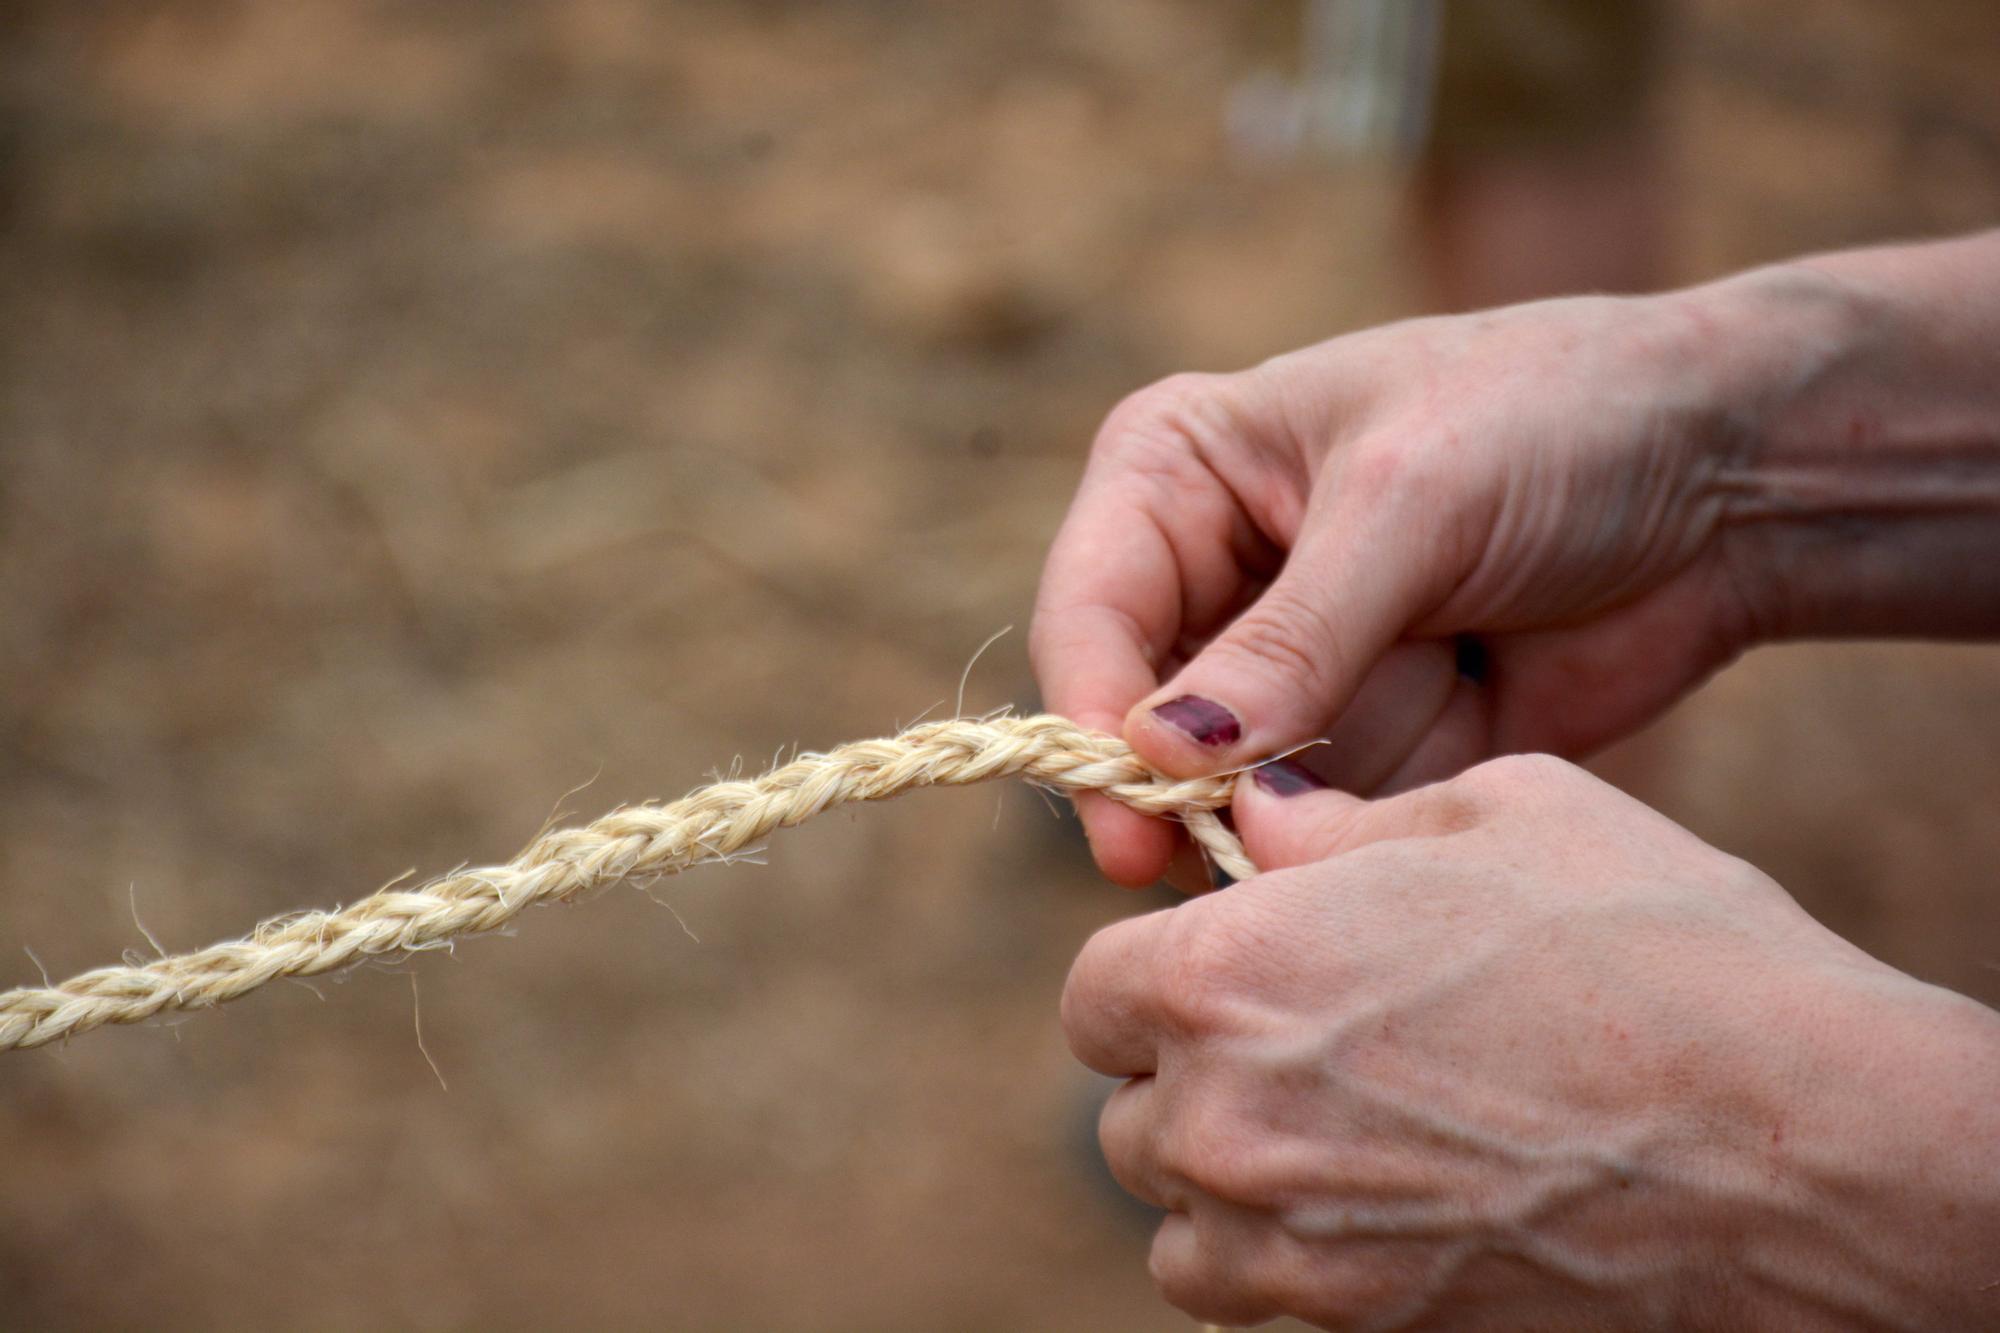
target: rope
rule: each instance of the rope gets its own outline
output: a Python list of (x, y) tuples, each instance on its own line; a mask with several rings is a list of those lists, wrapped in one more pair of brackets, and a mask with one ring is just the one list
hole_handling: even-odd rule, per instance
[(1175, 782), (1147, 767), (1122, 741), (1047, 715), (942, 721), (800, 757), (751, 780), (716, 782), (673, 802), (622, 807), (587, 825), (547, 831), (506, 864), (457, 871), (415, 889), (387, 888), (342, 909), (289, 914), (263, 922), (248, 937), (135, 965), (100, 968), (53, 985), (0, 992), (0, 1050), (34, 1047), (109, 1024), (132, 1024), (172, 1010), (214, 1007), (280, 978), (312, 976), (447, 945), (458, 938), (501, 929), (530, 907), (564, 901), (628, 877), (665, 875), (740, 852), (772, 832), (849, 802), (883, 800), (922, 787), (967, 785), (1012, 775), (1061, 794), (1100, 791), (1144, 814), (1177, 817), (1222, 870), (1239, 879), (1255, 873), (1239, 842), (1215, 812), (1231, 800), (1232, 775)]

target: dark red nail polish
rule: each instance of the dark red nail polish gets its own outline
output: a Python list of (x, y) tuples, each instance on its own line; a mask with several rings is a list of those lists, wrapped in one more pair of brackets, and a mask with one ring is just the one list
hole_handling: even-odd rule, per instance
[(1181, 731), (1201, 745), (1215, 747), (1233, 744), (1241, 738), (1241, 727), (1236, 717), (1226, 708), (1205, 698), (1190, 695), (1177, 698), (1155, 707), (1152, 711), (1157, 718)]
[(1268, 793), (1280, 797), (1290, 797), (1308, 792), (1328, 789), (1329, 784), (1303, 765), (1288, 759), (1276, 759), (1251, 771), (1253, 779), (1259, 787)]

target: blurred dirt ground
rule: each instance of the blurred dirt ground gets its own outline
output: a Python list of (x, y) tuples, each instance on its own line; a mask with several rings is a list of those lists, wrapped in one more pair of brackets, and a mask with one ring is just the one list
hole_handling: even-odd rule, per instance
[[(1025, 620), (1038, 564), (1097, 420), (1122, 393), (1177, 368), (1226, 368), (1409, 308), (1392, 181), (1307, 163), (1251, 171), (1229, 160), (1222, 106), (1269, 41), (1268, 20), (1185, 0), (1052, 0), (1016, 5), (136, 0), (116, 7), (10, 5), (0, 62), (0, 949), (0, 984), (77, 971), (134, 948), (199, 946), (276, 913), (514, 851), (555, 808), (586, 814), (954, 707), (962, 668), (990, 632)], [(1097, 886), (1068, 819), (1021, 788), (923, 796), (787, 833), (760, 866), (723, 867), (526, 920), (518, 936), (317, 987), (280, 986), (225, 1011), (0, 1060), (0, 1326), (19, 1327), (1182, 1328), (1144, 1276), (1148, 1222), (1094, 1166), (1092, 1086), (1065, 1054), (1053, 1004), (1073, 949), (1102, 920), (1164, 902)], [(1786, 882), (1829, 921), (1904, 967), (1999, 997), (2000, 663), (1987, 649), (1787, 648), (1740, 666), (1605, 769)], [(2000, 218), (1990, 18), (1937, 0), (1914, 39), (1865, 4), (1697, 4), (1670, 99), (1683, 157), (1687, 277), (1810, 247)], [(1034, 705), (1019, 631), (972, 671), (964, 706)]]

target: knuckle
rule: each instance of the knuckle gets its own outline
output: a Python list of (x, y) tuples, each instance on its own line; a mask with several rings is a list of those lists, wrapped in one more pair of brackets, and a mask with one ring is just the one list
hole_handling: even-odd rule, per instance
[(1197, 372), (1179, 372), (1153, 382), (1129, 394), (1115, 406), (1107, 419), (1107, 425), (1123, 421), (1134, 423), (1168, 423), (1181, 419), (1191, 411), (1197, 411), (1214, 393), (1221, 376)]
[(1376, 434), (1353, 443), (1341, 458), (1335, 485), (1351, 499), (1372, 506), (1433, 494), (1447, 478), (1439, 464), (1436, 451), (1425, 446), (1421, 438), (1399, 432), (1391, 434)]
[(1275, 675), (1292, 683), (1315, 699), (1329, 695), (1341, 670), (1339, 639), (1323, 610), (1280, 582), (1272, 587), (1250, 612), (1210, 647), (1210, 652), (1233, 658), (1260, 674)]
[(1267, 1131), (1224, 1112), (1208, 1109), (1192, 1109), (1175, 1116), (1161, 1132), (1161, 1161), (1207, 1196), (1254, 1210), (1275, 1206), (1285, 1195), (1285, 1184)]
[(1487, 805), (1517, 804), (1549, 792), (1586, 784), (1591, 780), (1574, 765), (1548, 754), (1514, 754), (1491, 759), (1467, 771), (1455, 784)]
[(1486, 760), (1453, 778), (1408, 792), (1395, 799), (1408, 802), (1415, 822), (1426, 834), (1445, 835), (1476, 829), (1511, 813), (1541, 807), (1550, 801), (1595, 785), (1597, 780), (1570, 763), (1547, 754), (1509, 754)]
[(1106, 1166), (1117, 1183), (1136, 1198), (1162, 1206), (1166, 1201), (1156, 1196), (1154, 1184), (1157, 1175), (1153, 1147), (1141, 1128), (1128, 1116), (1115, 1117), (1107, 1112), (1101, 1115), (1098, 1128), (1098, 1142)]
[(1172, 1247), (1156, 1242), (1149, 1258), (1149, 1273), (1166, 1301), (1197, 1320), (1219, 1325), (1246, 1326), (1264, 1322), (1279, 1312), (1266, 1300), (1248, 1291), (1236, 1276), (1199, 1253), (1182, 1247)]
[(1161, 959), (1163, 983), (1160, 1000), (1165, 1017), (1181, 1037), (1196, 1039), (1231, 1029), (1246, 1004), (1240, 977), (1242, 960), (1226, 929), (1183, 908), (1177, 912), (1163, 942)]
[(1162, 1243), (1165, 1233), (1153, 1246), (1148, 1261), (1149, 1274), (1165, 1299), (1171, 1304), (1198, 1317), (1205, 1317), (1195, 1306), (1204, 1304), (1211, 1296), (1211, 1284), (1205, 1271), (1190, 1254)]
[(1093, 455), (1112, 457), (1145, 472), (1171, 472), (1198, 453), (1200, 441), (1213, 435), (1228, 416), (1228, 376), (1187, 372), (1166, 377), (1129, 395), (1110, 411), (1093, 444)]
[(1452, 780), (1417, 789), (1396, 799), (1408, 801), (1414, 814), (1414, 822), (1423, 833), (1440, 836), (1463, 832), (1481, 826), (1493, 811), (1494, 802), (1484, 794), (1481, 784), (1470, 780), (1468, 774)]
[(1337, 470), (1329, 474), (1329, 488), (1352, 512), (1371, 513), (1394, 527), (1422, 533), (1424, 541), (1443, 564), (1463, 564), (1468, 555), (1461, 521), (1474, 493), (1462, 454), (1448, 438), (1442, 441), (1419, 430), (1406, 434), (1378, 435), (1359, 441), (1342, 452)]
[(1086, 943), (1071, 966), (1059, 1000), (1059, 1017), (1062, 1029), (1074, 1048), (1088, 1026), (1087, 1017), (1100, 1007), (1102, 1000), (1101, 976), (1117, 953), (1115, 935), (1126, 923), (1120, 922), (1099, 929)]
[(1097, 1126), (1097, 1139), (1102, 1155), (1115, 1174), (1124, 1166), (1136, 1160), (1140, 1149), (1140, 1132), (1129, 1115), (1123, 1113), (1117, 1105), (1115, 1093), (1107, 1099), (1099, 1114)]
[(1073, 1052), (1080, 1054), (1077, 1050), (1080, 1027), (1080, 1015), (1083, 1003), (1075, 971), (1073, 969), (1059, 998), (1059, 1021), (1061, 1029)]

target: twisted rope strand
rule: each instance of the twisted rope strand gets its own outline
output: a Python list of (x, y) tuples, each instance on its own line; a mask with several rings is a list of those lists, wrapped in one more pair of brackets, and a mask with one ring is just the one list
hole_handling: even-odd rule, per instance
[(297, 913), (266, 920), (245, 938), (137, 965), (95, 969), (56, 985), (0, 992), (0, 1050), (34, 1047), (108, 1024), (133, 1024), (170, 1010), (208, 1008), (239, 997), (277, 978), (319, 975), (375, 959), (391, 959), (501, 928), (529, 907), (564, 900), (631, 876), (666, 875), (740, 851), (779, 828), (791, 827), (845, 803), (886, 799), (923, 786), (968, 785), (1013, 775), (1062, 794), (1098, 790), (1144, 814), (1178, 817), (1224, 871), (1240, 879), (1255, 872), (1237, 839), (1215, 814), (1232, 796), (1232, 776), (1175, 782), (1151, 770), (1120, 740), (1046, 716), (941, 721), (799, 758), (752, 779), (714, 783), (675, 802), (622, 807), (587, 825), (546, 831), (507, 864), (456, 871), (419, 888), (388, 888), (338, 910)]

